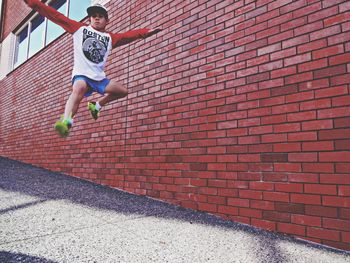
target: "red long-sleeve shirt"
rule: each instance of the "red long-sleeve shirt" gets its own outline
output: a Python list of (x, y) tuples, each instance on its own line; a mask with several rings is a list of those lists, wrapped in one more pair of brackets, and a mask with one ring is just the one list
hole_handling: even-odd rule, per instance
[(91, 26), (71, 19), (65, 16), (53, 8), (37, 0), (27, 0), (28, 5), (39, 13), (60, 26), (66, 31), (73, 35), (74, 47), (74, 57), (73, 76), (78, 75), (82, 75), (95, 80), (101, 80), (105, 78), (104, 67), (108, 56), (112, 48), (124, 45), (141, 38), (145, 38), (149, 35), (150, 29), (145, 28), (143, 29), (132, 30), (124, 33), (114, 33), (98, 31)]

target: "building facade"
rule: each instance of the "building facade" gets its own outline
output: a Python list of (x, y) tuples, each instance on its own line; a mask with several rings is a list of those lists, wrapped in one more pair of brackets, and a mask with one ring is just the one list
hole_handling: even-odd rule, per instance
[[(191, 0), (181, 1), (167, 0), (103, 1), (110, 13), (109, 31), (120, 32), (138, 28), (163, 28), (162, 32), (155, 36), (115, 49), (110, 56), (106, 70), (108, 76), (126, 85), (129, 91), (129, 96), (105, 107), (97, 121), (92, 120), (85, 106), (87, 99), (83, 100), (70, 136), (65, 139), (58, 137), (52, 127), (62, 112), (71, 89), (72, 51), (72, 37), (45, 19), (36, 15), (23, 2), (3, 0), (1, 13), (0, 126), (0, 155), (141, 195), (145, 195), (183, 206), (215, 214), (229, 219), (350, 251), (350, 2), (345, 0), (231, 0), (213, 1)], [(91, 1), (71, 0), (52, 0), (47, 3), (75, 20), (86, 19), (84, 11)], [(99, 96), (95, 95), (88, 100), (96, 100)]]

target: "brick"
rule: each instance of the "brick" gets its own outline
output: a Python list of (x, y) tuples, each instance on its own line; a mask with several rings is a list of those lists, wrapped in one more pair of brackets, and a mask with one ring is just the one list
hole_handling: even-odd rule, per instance
[(350, 196), (350, 186), (338, 186), (338, 192), (339, 196)]
[(285, 132), (298, 131), (300, 130), (300, 124), (298, 123), (294, 123), (290, 124), (286, 124), (274, 125), (274, 132), (277, 133)]
[(203, 210), (201, 211), (212, 212), (217, 212), (218, 209), (216, 204), (199, 203), (198, 203), (198, 209)]
[(249, 207), (249, 201), (248, 199), (236, 198), (228, 198), (228, 200), (227, 201), (229, 206), (242, 207)]
[[(289, 21), (285, 23), (281, 24), (281, 30), (284, 31), (305, 25), (306, 23), (307, 25), (307, 18), (305, 17), (301, 17)], [(289, 12), (288, 14), (290, 14)]]
[(287, 141), (287, 135), (285, 134), (274, 134), (272, 135), (262, 135), (262, 143), (267, 143), (278, 142), (282, 142)]
[(350, 219), (350, 209), (346, 208), (340, 208), (339, 211), (339, 217), (342, 219)]
[(304, 62), (312, 60), (311, 59), (311, 53), (303, 53), (305, 54), (295, 56), (293, 57), (286, 58), (284, 61), (284, 66), (289, 66), (297, 64), (300, 64)]
[(255, 200), (250, 200), (250, 207), (253, 208), (263, 210), (274, 210), (275, 206), (274, 208), (274, 202), (269, 201)]
[(293, 194), (292, 192), (291, 197), (291, 201), (295, 203), (309, 204), (313, 204), (316, 205), (321, 204), (321, 198), (319, 195), (301, 194)]
[(340, 85), (345, 84), (349, 83), (348, 82), (348, 81), (350, 74), (344, 74), (340, 75), (331, 77), (330, 82), (332, 86)]
[(313, 173), (317, 172), (322, 173), (333, 173), (334, 171), (334, 164), (330, 163), (315, 163), (313, 164), (309, 163), (305, 163), (303, 164), (302, 165), (302, 170), (305, 172), (309, 172)]
[(329, 87), (329, 80), (326, 78), (323, 79), (313, 80), (305, 82), (300, 84), (299, 87), (301, 91), (317, 89)]
[(327, 36), (331, 36), (338, 33), (341, 33), (341, 27), (339, 25), (335, 25), (335, 26), (330, 27), (319, 30), (310, 34), (310, 40), (315, 40), (327, 37)]
[[(291, 103), (293, 104), (288, 104), (277, 106), (272, 107), (272, 114), (279, 114), (291, 112), (295, 112), (299, 111), (299, 104), (297, 103)], [(274, 116), (270, 116), (268, 117), (272, 117)]]
[(262, 193), (261, 191), (245, 190), (239, 190), (239, 195), (241, 198), (256, 199), (262, 199)]
[(239, 215), (241, 216), (245, 216), (251, 218), (262, 218), (262, 212), (263, 211), (249, 208), (239, 208)]
[(346, 127), (345, 128), (350, 126), (350, 117), (346, 117), (342, 118), (338, 118), (334, 120), (334, 125), (335, 123), (334, 127), (336, 128), (340, 128), (344, 127), (342, 128)]
[(350, 140), (338, 140), (336, 141), (335, 142), (335, 150), (339, 151), (344, 150), (350, 150)]
[(350, 109), (350, 107), (337, 107), (339, 108), (335, 108), (326, 110), (318, 110), (318, 114), (319, 118), (327, 118), (342, 117), (350, 115), (348, 113)]
[(325, 174), (321, 174), (323, 175), (320, 175), (320, 182), (323, 184), (350, 184), (350, 177), (349, 175), (337, 174), (333, 174), (329, 175)]
[(322, 229), (320, 228), (311, 227), (307, 228), (307, 235), (311, 237), (319, 238), (329, 240), (339, 241), (340, 239), (340, 232), (338, 231)]
[(331, 106), (331, 100), (328, 98), (324, 99), (320, 99), (311, 101), (303, 102), (300, 105), (300, 109), (303, 111), (317, 109), (330, 108)]
[(337, 173), (348, 173), (350, 170), (350, 164), (348, 163), (339, 163), (335, 164), (336, 169), (335, 167), (336, 174)]
[(309, 100), (314, 99), (314, 93), (309, 91), (305, 92), (301, 92), (297, 94), (294, 94), (286, 96), (286, 103), (296, 102)]
[(321, 218), (315, 216), (299, 215), (291, 215), (291, 222), (295, 224), (311, 226), (317, 227), (321, 227)]
[(285, 202), (289, 202), (289, 195), (288, 193), (276, 192), (264, 192), (263, 195), (263, 199), (269, 201), (276, 201)]
[(276, 60), (289, 57), (294, 56), (297, 54), (297, 51), (295, 47), (291, 47), (291, 48), (280, 50), (282, 51), (277, 51), (271, 54), (271, 60)]
[[(314, 71), (318, 69), (327, 67), (328, 66), (327, 59), (320, 59), (318, 60), (314, 60), (310, 62), (308, 62), (298, 65), (298, 71), (301, 72), (310, 71)], [(327, 76), (326, 75), (326, 70), (319, 72), (319, 78)], [(324, 74), (322, 77), (322, 73)]]
[(337, 217), (337, 208), (333, 207), (322, 206), (312, 205), (306, 205), (305, 208), (305, 213), (306, 215), (310, 215), (324, 217)]
[[(315, 96), (316, 98), (329, 97), (343, 95), (348, 93), (347, 88), (346, 86), (339, 86), (337, 87), (333, 87), (325, 89), (319, 90), (318, 89), (315, 93)], [(338, 106), (340, 105), (336, 105), (333, 103), (334, 106)], [(349, 98), (345, 98), (345, 100), (347, 99)]]
[[(291, 66), (289, 67), (284, 67), (283, 69), (279, 69), (271, 71), (271, 77), (273, 78), (277, 78), (286, 76), (296, 74), (297, 72), (297, 70), (295, 66)], [(338, 71), (340, 72), (340, 68)]]
[(319, 181), (319, 176), (317, 174), (309, 173), (297, 173), (293, 174), (289, 174), (288, 177), (289, 181), (292, 182), (297, 182), (314, 183), (318, 183)]
[(313, 79), (313, 75), (312, 72), (301, 72), (303, 73), (293, 75), (291, 76), (287, 76), (285, 79), (285, 83), (288, 84), (302, 83), (307, 81), (311, 81)]
[(330, 76), (338, 75), (346, 73), (346, 69), (345, 65), (340, 65), (338, 66), (328, 67), (324, 69), (316, 70), (314, 72), (314, 77), (317, 78), (332, 77)]
[(284, 114), (282, 115), (277, 115), (265, 116), (261, 118), (261, 124), (266, 125), (264, 124), (268, 124), (285, 123), (287, 120), (286, 115)]
[(290, 215), (289, 213), (285, 213), (272, 211), (263, 211), (262, 218), (263, 216), (263, 219), (272, 221), (283, 222), (290, 222)]
[[(312, 131), (310, 132), (303, 132), (289, 133), (288, 136), (288, 141), (300, 141), (298, 142), (305, 141), (313, 141), (317, 140), (317, 132)], [(296, 159), (296, 157), (299, 155), (294, 155)], [(311, 156), (307, 154), (306, 154), (306, 156)], [(289, 160), (293, 161), (292, 159)]]
[(317, 162), (317, 153), (290, 153), (288, 158), (290, 162), (302, 162), (306, 163), (309, 162)]
[[(333, 128), (333, 124), (332, 120), (314, 120), (316, 121), (311, 121), (303, 122), (302, 125), (302, 130), (322, 130), (331, 129)], [(323, 132), (326, 134), (329, 132), (327, 131)], [(325, 135), (323, 139), (326, 139), (326, 137)], [(323, 133), (322, 131), (319, 133)], [(319, 139), (321, 139), (320, 137)]]
[(301, 150), (301, 143), (299, 142), (290, 142), (286, 143), (275, 144), (273, 148), (274, 152), (300, 152)]
[(312, 52), (312, 55), (313, 59), (318, 59), (330, 57), (335, 55), (344, 53), (344, 49), (343, 45), (337, 45), (335, 46), (328, 47), (321, 49), (317, 50)]
[(322, 162), (350, 162), (350, 152), (348, 151), (343, 151), (339, 152), (325, 152), (319, 153), (319, 161)]
[(340, 207), (344, 207), (346, 208), (350, 206), (350, 198), (344, 197), (339, 197), (327, 196), (323, 196), (322, 199), (322, 204), (326, 206), (333, 206)]
[[(314, 41), (298, 46), (298, 53), (302, 53), (309, 52), (315, 50), (319, 50), (319, 49), (327, 47), (327, 43), (326, 39), (322, 39)], [(314, 56), (314, 53), (312, 53), (313, 55), (313, 59), (317, 59), (322, 57)]]
[(303, 184), (293, 183), (276, 183), (275, 186), (276, 191), (282, 192), (301, 193), (303, 192)]
[(314, 22), (315, 21), (324, 19), (325, 17), (334, 16), (336, 13), (337, 15), (337, 9), (336, 7), (333, 7), (329, 8), (323, 8), (323, 9), (308, 16), (310, 21)]
[[(341, 233), (342, 237), (342, 241), (349, 243), (350, 241), (350, 233), (348, 232), (343, 232)], [(343, 250), (348, 250), (348, 248), (347, 248)]]
[(304, 206), (306, 205), (302, 204), (288, 203), (275, 202), (275, 209), (278, 211), (283, 212), (287, 212), (295, 214), (304, 214), (305, 207), (304, 209)]
[(350, 19), (350, 13), (349, 12), (345, 13), (339, 14), (327, 19), (325, 19), (325, 26), (330, 26), (338, 24), (344, 23), (344, 21), (346, 21)]
[(296, 93), (298, 89), (297, 86), (298, 85), (291, 85), (287, 86), (275, 88), (271, 90), (271, 94), (272, 96), (276, 96), (290, 94)]
[[(343, 96), (332, 98), (332, 104), (334, 107), (345, 106), (350, 105), (349, 98), (350, 100), (350, 95), (347, 95)], [(341, 91), (340, 89), (339, 92)]]
[(350, 222), (347, 220), (333, 219), (329, 218), (325, 218), (321, 221), (323, 221), (323, 227), (330, 229), (335, 229), (339, 230), (348, 231), (350, 228)]
[(223, 206), (219, 206), (218, 208), (218, 212), (223, 214), (234, 215), (238, 215), (238, 208), (234, 207)]
[(277, 172), (301, 172), (302, 169), (300, 164), (296, 163), (289, 163), (287, 164), (277, 163), (274, 165), (275, 169), (273, 169)]
[(276, 229), (276, 223), (274, 222), (270, 222), (272, 221), (265, 220), (254, 218), (252, 218), (251, 223), (254, 226), (265, 229), (272, 231), (275, 231)]
[(264, 162), (286, 162), (288, 159), (288, 154), (261, 154), (261, 161)]
[(290, 122), (303, 121), (316, 119), (316, 111), (303, 111), (305, 112), (295, 113), (289, 113), (287, 116), (287, 121)]
[(307, 25), (300, 27), (296, 29), (295, 30), (295, 34), (296, 36), (300, 35), (304, 35), (304, 34), (319, 30), (323, 28), (323, 25), (321, 21), (315, 21), (317, 22), (307, 24)]
[(344, 139), (349, 138), (350, 130), (350, 129), (335, 129), (331, 130), (327, 130), (321, 131), (319, 133), (319, 140), (342, 139)]
[(263, 180), (266, 181), (270, 182), (270, 181), (274, 182), (283, 181), (281, 182), (287, 181), (287, 177), (285, 173), (271, 173), (273, 172), (268, 173), (264, 172), (266, 173), (263, 173)]
[(290, 234), (302, 236), (305, 236), (305, 233), (306, 231), (304, 226), (297, 225), (293, 224), (283, 223), (278, 223), (277, 226), (278, 231), (284, 232)]
[(304, 189), (305, 193), (315, 194), (330, 195), (337, 195), (337, 189), (335, 185), (331, 185), (315, 184), (305, 184)]

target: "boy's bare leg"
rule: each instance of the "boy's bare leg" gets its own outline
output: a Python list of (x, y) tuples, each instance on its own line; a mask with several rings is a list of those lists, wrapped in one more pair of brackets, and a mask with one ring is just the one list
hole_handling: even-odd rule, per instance
[(78, 80), (74, 82), (73, 86), (73, 90), (66, 103), (64, 115), (64, 119), (69, 119), (70, 117), (74, 117), (78, 110), (79, 105), (81, 101), (84, 97), (84, 94), (88, 91), (88, 87), (85, 81), (83, 80)]
[(111, 80), (109, 84), (107, 86), (105, 90), (106, 95), (101, 99), (97, 102), (101, 105), (99, 106), (104, 106), (108, 103), (117, 99), (127, 96), (128, 92), (126, 88), (121, 84), (113, 80)]

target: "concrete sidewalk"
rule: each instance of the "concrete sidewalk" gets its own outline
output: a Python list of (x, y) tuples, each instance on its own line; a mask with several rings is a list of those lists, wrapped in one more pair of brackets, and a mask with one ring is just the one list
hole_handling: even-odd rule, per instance
[(249, 263), (260, 262), (350, 262), (350, 254), (297, 240), (244, 225), (222, 220), (214, 216), (178, 207), (144, 197), (132, 195), (127, 193), (35, 167), (0, 157), (0, 262), (113, 262), (209, 262), (222, 263), (237, 262)]

